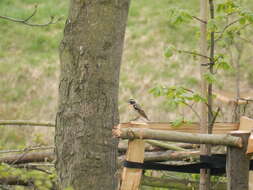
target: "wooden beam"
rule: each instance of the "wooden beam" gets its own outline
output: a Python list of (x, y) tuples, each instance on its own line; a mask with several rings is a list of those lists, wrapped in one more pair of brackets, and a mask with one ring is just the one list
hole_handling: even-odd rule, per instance
[(203, 144), (222, 145), (229, 146), (242, 147), (242, 145), (241, 138), (237, 137), (234, 137), (230, 135), (212, 134), (199, 134), (187, 133), (172, 131), (156, 130), (141, 128), (120, 128), (120, 126), (116, 127), (118, 128), (113, 129), (113, 134), (114, 136), (119, 138), (134, 139), (145, 139), (162, 140), (176, 142), (182, 142), (198, 144)]
[(250, 133), (250, 137), (249, 137), (248, 142), (247, 151), (246, 153), (249, 157), (251, 155), (252, 157), (253, 153), (253, 129)]
[[(130, 122), (128, 123), (121, 123), (119, 126), (122, 128), (143, 128), (159, 130), (173, 131), (184, 132), (195, 133), (199, 133), (200, 125), (197, 123), (190, 123), (192, 124), (186, 123), (188, 124), (183, 124), (180, 126), (179, 127), (175, 127), (170, 123), (151, 122), (147, 123)], [(238, 130), (239, 126), (239, 124), (237, 123), (215, 123), (213, 130), (213, 133), (216, 134), (225, 134), (231, 131)]]
[(50, 122), (39, 122), (33, 121), (17, 120), (0, 120), (0, 125), (3, 126), (5, 125), (10, 126), (34, 126), (49, 127), (55, 127), (55, 124)]
[(144, 160), (147, 161), (157, 162), (166, 161), (177, 161), (194, 160), (199, 160), (200, 154), (200, 152), (198, 151), (166, 151), (164, 152), (149, 152), (145, 153)]
[[(199, 160), (200, 154), (200, 152), (198, 151), (174, 151), (168, 150), (168, 151), (150, 152), (145, 152), (144, 157), (144, 161), (155, 162), (173, 161), (178, 161)], [(125, 155), (118, 157), (119, 166), (120, 164), (121, 166), (126, 158)]]
[(252, 155), (253, 153), (253, 119), (247, 118), (249, 117), (242, 116), (240, 119), (240, 123), (239, 130), (250, 132), (251, 134), (248, 140), (248, 144), (246, 154), (248, 155)]
[(249, 157), (245, 154), (247, 149), (247, 145), (248, 141), (249, 133), (245, 132), (232, 132), (231, 135), (241, 138), (243, 143), (243, 148), (232, 147), (228, 147), (227, 151), (227, 155), (226, 170), (228, 183), (227, 190), (248, 190), (249, 188), (249, 175), (250, 157)]
[[(142, 169), (128, 168), (124, 167), (123, 169), (122, 176), (122, 180), (120, 190), (138, 190), (141, 180), (142, 173)], [(135, 139), (137, 140), (129, 140), (128, 149), (126, 155), (126, 160), (129, 161), (143, 163), (144, 159), (144, 144), (145, 144), (143, 140)]]
[(16, 164), (20, 164), (36, 162), (52, 162), (55, 158), (54, 153), (52, 152), (49, 151), (45, 152), (33, 152), (18, 154), (13, 155), (5, 157), (0, 158), (0, 163), (4, 163), (13, 165)]
[(239, 129), (237, 130), (244, 131), (251, 131), (253, 128), (253, 119), (251, 119), (245, 116), (243, 116), (240, 118), (240, 122)]

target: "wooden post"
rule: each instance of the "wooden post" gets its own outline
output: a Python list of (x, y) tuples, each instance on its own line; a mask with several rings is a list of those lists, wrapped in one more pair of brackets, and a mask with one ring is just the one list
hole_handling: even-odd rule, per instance
[(227, 190), (248, 190), (249, 188), (249, 173), (250, 159), (246, 154), (247, 147), (249, 135), (251, 133), (247, 132), (239, 131), (234, 131), (236, 132), (231, 132), (231, 135), (242, 138), (243, 146), (242, 148), (230, 147), (227, 148), (227, 155), (226, 170), (228, 183), (227, 186)]
[[(121, 190), (138, 190), (141, 180), (142, 173), (142, 169), (128, 168), (124, 167), (123, 169), (122, 176), (122, 183), (120, 189)], [(145, 144), (143, 140), (139, 139), (134, 139), (136, 140), (129, 140), (127, 153), (126, 154), (126, 160), (129, 161), (143, 163), (144, 159), (144, 148), (145, 150), (144, 144)]]
[(240, 119), (240, 123), (239, 130), (248, 131), (252, 132), (251, 133), (250, 138), (249, 136), (248, 143), (247, 152), (245, 152), (249, 155), (252, 155), (253, 153), (253, 119), (243, 116)]

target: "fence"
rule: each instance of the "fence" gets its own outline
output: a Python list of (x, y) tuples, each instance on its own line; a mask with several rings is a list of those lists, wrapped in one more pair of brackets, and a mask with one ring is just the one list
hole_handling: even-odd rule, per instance
[[(138, 190), (141, 180), (143, 168), (147, 167), (152, 169), (157, 167), (161, 169), (166, 168), (171, 168), (173, 172), (173, 167), (169, 167), (165, 165), (157, 164), (153, 163), (153, 165), (144, 162), (144, 139), (161, 140), (165, 141), (182, 142), (198, 144), (223, 145), (228, 147), (224, 162), (225, 166), (224, 170), (226, 173), (228, 183), (227, 184), (227, 190), (248, 190), (250, 163), (250, 156), (253, 151), (253, 139), (249, 138), (251, 131), (253, 128), (253, 120), (246, 117), (241, 117), (240, 124), (230, 123), (215, 123), (214, 128), (214, 134), (199, 134), (199, 124), (191, 124), (185, 125), (179, 128), (174, 128), (168, 123), (124, 123), (119, 125), (113, 129), (113, 135), (120, 138), (129, 139), (125, 163), (122, 173), (122, 179), (120, 190)], [(211, 173), (220, 172), (222, 172), (211, 167), (209, 162), (208, 168), (211, 168)], [(203, 163), (200, 163), (199, 169), (204, 167)], [(211, 155), (205, 159), (214, 159)], [(181, 171), (186, 171), (185, 168), (181, 166)], [(184, 167), (192, 167), (192, 165), (188, 165)], [(219, 162), (217, 159), (213, 162)]]

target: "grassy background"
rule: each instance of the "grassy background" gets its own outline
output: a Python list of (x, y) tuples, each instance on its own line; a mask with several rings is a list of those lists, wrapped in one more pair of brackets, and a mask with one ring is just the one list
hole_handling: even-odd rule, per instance
[[(1, 79), (0, 86), (1, 101), (0, 119), (7, 119), (54, 120), (56, 110), (57, 98), (58, 77), (59, 73), (58, 46), (61, 39), (65, 20), (67, 16), (67, 2), (58, 0), (53, 1), (47, 0), (42, 2), (37, 0), (30, 0), (24, 1), (18, 0), (14, 2), (5, 0), (0, 2), (0, 9), (1, 15), (6, 15), (17, 18), (24, 18), (30, 15), (33, 10), (35, 5), (38, 5), (38, 12), (31, 22), (38, 23), (46, 23), (49, 19), (51, 15), (64, 18), (59, 23), (46, 27), (39, 28), (31, 27), (3, 20), (0, 20), (1, 29), (0, 33), (0, 69)], [(174, 0), (161, 0), (157, 2), (150, 0), (132, 1), (126, 34), (126, 41), (121, 72), (120, 89), (120, 108), (122, 120), (127, 120), (126, 110), (126, 106), (125, 102), (131, 97), (137, 98), (150, 113), (152, 120), (159, 120), (163, 118), (167, 120), (162, 113), (163, 109), (161, 104), (155, 100), (150, 103), (150, 98), (154, 98), (148, 93), (148, 89), (161, 82), (170, 83), (177, 74), (177, 70), (181, 68), (176, 62), (172, 64), (166, 62), (163, 52), (168, 43), (179, 43), (186, 42), (193, 45), (196, 44), (196, 40), (184, 34), (185, 33), (191, 34), (195, 31), (189, 28), (179, 35), (177, 33), (180, 28), (170, 30), (170, 26), (168, 22), (168, 11), (172, 4), (176, 5)], [(191, 2), (176, 3), (183, 8), (190, 6)], [(157, 111), (150, 111), (151, 108)], [(171, 72), (172, 68), (176, 72)]]
[[(17, 119), (43, 121), (54, 121), (57, 107), (57, 98), (59, 69), (58, 46), (62, 37), (64, 25), (68, 10), (68, 1), (54, 0), (55, 1), (47, 0), (42, 1), (36, 0), (28, 0), (24, 1), (20, 0), (13, 1), (9, 0), (0, 1), (0, 14), (16, 18), (25, 18), (33, 12), (35, 4), (38, 5), (38, 11), (32, 20), (33, 23), (47, 23), (51, 16), (62, 17), (62, 20), (56, 24), (45, 27), (31, 27), (20, 24), (7, 21), (0, 19), (0, 74), (1, 78), (0, 83), (0, 119), (12, 120)], [(149, 93), (149, 89), (159, 84), (170, 85), (185, 85), (191, 88), (198, 90), (199, 69), (198, 62), (187, 55), (175, 55), (171, 60), (166, 60), (164, 56), (164, 50), (168, 45), (172, 44), (180, 48), (191, 50), (198, 49), (198, 31), (199, 23), (195, 21), (178, 26), (174, 26), (169, 23), (169, 10), (174, 7), (189, 10), (190, 13), (197, 16), (199, 11), (198, 0), (185, 1), (169, 0), (137, 0), (131, 2), (128, 22), (126, 33), (123, 61), (121, 69), (119, 106), (121, 121), (129, 121), (126, 101), (130, 98), (136, 98), (142, 104), (152, 121), (169, 121), (179, 115), (185, 115), (190, 111), (186, 109), (173, 110), (162, 98), (155, 98)], [(28, 129), (15, 130), (9, 129), (4, 131), (0, 149), (9, 143), (12, 148), (16, 143), (10, 141), (11, 138), (23, 146), (31, 145), (39, 143), (50, 144), (53, 139), (53, 130), (38, 128), (34, 130)], [(252, 58), (250, 54), (246, 52), (243, 61), (245, 63), (243, 67), (248, 72), (243, 73), (243, 78), (248, 79), (243, 82), (243, 86), (247, 91), (249, 86), (253, 84), (253, 74)], [(231, 74), (231, 81), (227, 80), (221, 78), (221, 83), (226, 83), (225, 89), (232, 89), (234, 85), (234, 74)], [(245, 6), (248, 1), (244, 0)], [(252, 47), (246, 46), (247, 50)], [(19, 134), (24, 134), (18, 138)], [(28, 136), (28, 140), (23, 139)]]

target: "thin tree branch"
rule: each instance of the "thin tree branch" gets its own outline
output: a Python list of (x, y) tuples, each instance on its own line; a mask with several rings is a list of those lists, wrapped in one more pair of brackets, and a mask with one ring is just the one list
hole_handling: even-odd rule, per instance
[(198, 118), (199, 120), (199, 122), (201, 118), (197, 111), (193, 108), (194, 107), (186, 102), (184, 102), (185, 105), (191, 109)]
[(0, 120), (0, 126), (5, 125), (14, 125), (19, 126), (23, 125), (28, 126), (34, 126), (49, 127), (55, 127), (55, 124), (50, 122), (44, 122), (46, 123), (42, 122), (43, 123), (32, 121), (16, 120)]
[(238, 35), (237, 37), (245, 42), (251, 44), (249, 45), (253, 45), (253, 41), (246, 39)]
[(215, 42), (219, 41), (223, 36), (225, 31), (231, 26), (237, 23), (238, 21), (239, 23), (239, 19), (238, 19), (234, 21), (233, 21), (225, 26), (221, 32), (219, 32), (220, 34), (218, 38), (214, 40), (216, 41)]
[(221, 111), (220, 107), (219, 106), (215, 114), (212, 119), (211, 124), (213, 126), (220, 111)]
[(195, 16), (193, 16), (191, 17), (205, 24), (207, 24), (207, 22)]
[(191, 51), (183, 50), (181, 50), (175, 49), (179, 52), (190, 54), (196, 56), (202, 57), (210, 60), (211, 58), (209, 56), (203, 55), (199, 53)]
[(36, 15), (37, 11), (37, 7), (39, 6), (35, 5), (33, 13), (25, 19), (24, 18), (24, 22), (25, 22), (29, 21), (32, 17)]
[(250, 23), (246, 24), (237, 30), (238, 32), (253, 24), (253, 23)]
[(0, 19), (8, 20), (9, 21), (18, 23), (22, 23), (22, 24), (34, 27), (42, 27), (57, 23), (58, 22), (63, 18), (61, 18), (55, 19), (54, 16), (51, 16), (49, 21), (47, 23), (41, 24), (37, 24), (29, 22), (36, 14), (37, 12), (37, 4), (34, 9), (34, 10), (31, 15), (24, 19), (13, 18), (8, 16), (4, 16), (0, 15)]
[(4, 150), (0, 151), (0, 154), (5, 153), (9, 153), (20, 152), (24, 152), (36, 150), (44, 150), (53, 149), (56, 147), (52, 146), (46, 146), (42, 147), (32, 147), (28, 148), (30, 147), (22, 149), (10, 150)]

